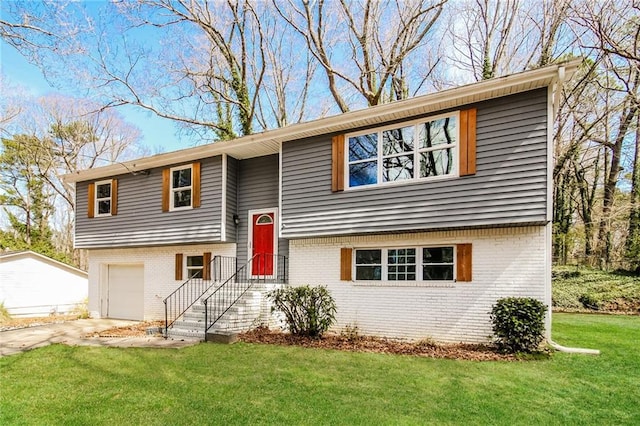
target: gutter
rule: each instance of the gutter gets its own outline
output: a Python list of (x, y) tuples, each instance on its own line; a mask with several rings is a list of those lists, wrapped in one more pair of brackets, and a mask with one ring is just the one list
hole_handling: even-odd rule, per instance
[(283, 127), (241, 137), (234, 140), (222, 141), (153, 156), (87, 170), (80, 171), (63, 176), (64, 182), (71, 183), (149, 169), (227, 153), (239, 159), (278, 153), (282, 142), (341, 132), (355, 128), (373, 126), (405, 116), (419, 115), (472, 103), (538, 88), (547, 87), (560, 77), (565, 78), (573, 74), (582, 60), (578, 59), (537, 69), (478, 82), (408, 99), (358, 110)]
[[(553, 96), (553, 116), (552, 120), (555, 121), (555, 117), (558, 115), (560, 100), (560, 93), (562, 89), (562, 86), (567, 77), (564, 64), (558, 67), (557, 73), (557, 77), (554, 82), (554, 86), (552, 90)], [(547, 339), (547, 343), (555, 350), (560, 352), (593, 355), (600, 355), (600, 350), (583, 348), (578, 348), (566, 347), (559, 344), (552, 340), (551, 333), (551, 327), (549, 327), (549, 333)], [(552, 315), (552, 309), (549, 305), (549, 319)], [(549, 175), (550, 183), (553, 176)]]
[(581, 348), (575, 348), (567, 347), (560, 345), (549, 338), (547, 341), (550, 346), (557, 351), (561, 352), (570, 353), (582, 354), (595, 355), (600, 355), (600, 350)]

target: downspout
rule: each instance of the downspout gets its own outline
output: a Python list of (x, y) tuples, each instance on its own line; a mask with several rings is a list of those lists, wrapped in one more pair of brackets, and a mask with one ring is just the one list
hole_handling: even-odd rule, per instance
[[(547, 206), (552, 207), (553, 175), (553, 124), (559, 111), (560, 95), (565, 78), (565, 67), (561, 65), (558, 69), (558, 76), (552, 84), (551, 94), (553, 98), (553, 102), (549, 126), (549, 148), (548, 183), (548, 189), (550, 201)], [(601, 351), (593, 349), (565, 347), (553, 341), (551, 334), (551, 325), (552, 307), (550, 302), (548, 309), (549, 323), (549, 328), (547, 334), (547, 343), (554, 349), (560, 352), (595, 355), (599, 355)], [(548, 260), (548, 267), (546, 280), (549, 280), (548, 290), (551, 291), (552, 284), (551, 279), (551, 266), (552, 262), (551, 255), (551, 249), (552, 227), (551, 208), (548, 212), (548, 226), (547, 247), (549, 251)]]

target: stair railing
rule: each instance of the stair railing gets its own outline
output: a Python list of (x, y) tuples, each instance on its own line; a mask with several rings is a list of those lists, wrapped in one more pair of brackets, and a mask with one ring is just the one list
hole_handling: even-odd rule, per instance
[(236, 275), (236, 271), (237, 262), (235, 257), (223, 256), (215, 256), (208, 265), (204, 265), (202, 272), (197, 276), (192, 276), (164, 299), (165, 311), (165, 339), (168, 335), (168, 328), (196, 302), (213, 287), (218, 283), (226, 281), (231, 276)]
[(205, 308), (205, 335), (218, 320), (256, 283), (264, 282), (285, 283), (288, 281), (288, 266), (286, 256), (266, 254), (255, 254), (248, 262), (238, 269), (234, 275), (230, 277), (210, 295), (202, 300)]

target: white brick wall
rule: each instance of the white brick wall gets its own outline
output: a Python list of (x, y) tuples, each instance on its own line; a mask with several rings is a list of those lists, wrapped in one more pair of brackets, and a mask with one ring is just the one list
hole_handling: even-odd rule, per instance
[(104, 249), (89, 250), (89, 310), (93, 317), (100, 317), (101, 295), (101, 289), (107, 285), (107, 268), (109, 264), (137, 264), (144, 265), (144, 320), (164, 320), (165, 316), (163, 299), (182, 284), (185, 280), (178, 281), (174, 280), (175, 253), (183, 253), (185, 258), (189, 256), (201, 255), (205, 252), (211, 252), (213, 256), (236, 256), (236, 244), (216, 244), (214, 245), (194, 245), (138, 248)]
[[(430, 338), (442, 341), (461, 342), (479, 342), (488, 340), (492, 332), (488, 311), (498, 298), (510, 296), (534, 297), (546, 303), (549, 292), (544, 290), (548, 282), (546, 265), (547, 255), (545, 227), (532, 227), (435, 232), (425, 233), (304, 239), (290, 241), (290, 285), (327, 285), (338, 305), (336, 332), (348, 325), (357, 326), (362, 334), (413, 339)], [(434, 285), (423, 283), (378, 282), (374, 284), (340, 281), (340, 247), (399, 247), (448, 244), (472, 243), (473, 281)]]

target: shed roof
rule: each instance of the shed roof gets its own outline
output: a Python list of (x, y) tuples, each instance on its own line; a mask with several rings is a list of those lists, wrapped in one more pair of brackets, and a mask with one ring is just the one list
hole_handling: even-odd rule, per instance
[(61, 269), (64, 269), (72, 273), (85, 277), (89, 276), (87, 272), (80, 269), (35, 252), (30, 250), (24, 250), (22, 251), (18, 251), (0, 252), (0, 263), (4, 263), (26, 258), (32, 258), (52, 265)]

